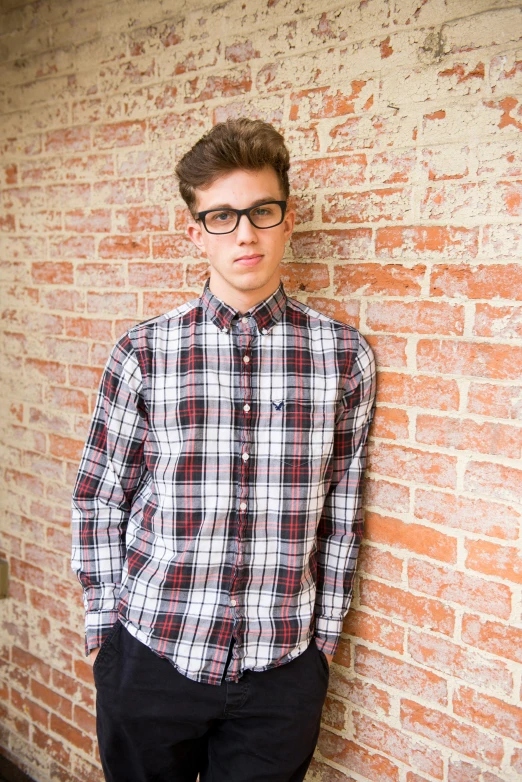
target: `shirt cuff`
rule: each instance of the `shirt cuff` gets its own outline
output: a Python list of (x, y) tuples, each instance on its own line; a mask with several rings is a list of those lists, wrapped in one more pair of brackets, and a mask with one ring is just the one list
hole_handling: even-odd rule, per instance
[(110, 631), (118, 619), (118, 608), (119, 600), (116, 595), (117, 589), (112, 585), (92, 586), (85, 589), (83, 595), (83, 599), (85, 610), (85, 655), (88, 656), (93, 649), (100, 647)]
[(338, 646), (343, 624), (342, 620), (334, 619), (329, 617), (319, 616), (315, 616), (315, 629), (314, 636), (317, 648), (324, 653), (334, 655)]

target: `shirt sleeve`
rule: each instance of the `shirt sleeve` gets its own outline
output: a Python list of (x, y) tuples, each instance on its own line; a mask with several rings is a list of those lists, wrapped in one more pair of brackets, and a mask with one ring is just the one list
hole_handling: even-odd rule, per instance
[(376, 371), (373, 353), (365, 339), (359, 334), (359, 345), (355, 360), (346, 381), (340, 409), (337, 416), (334, 443), (332, 478), (317, 531), (317, 586), (315, 610), (315, 638), (318, 648), (328, 654), (334, 654), (338, 644), (344, 618), (348, 611), (351, 602), (357, 557), (363, 533), (362, 500), (362, 485), (366, 464), (368, 432), (374, 413), (376, 385)]
[(83, 599), (85, 610), (85, 651), (87, 656), (93, 648), (100, 646), (117, 619), (122, 568), (125, 556), (125, 534), (133, 497), (145, 471), (143, 445), (147, 430), (147, 418), (142, 396), (143, 385), (141, 372), (130, 338), (125, 334), (113, 348), (102, 376), (93, 416), (81, 459), (72, 497), (72, 551), (71, 566), (83, 587)]

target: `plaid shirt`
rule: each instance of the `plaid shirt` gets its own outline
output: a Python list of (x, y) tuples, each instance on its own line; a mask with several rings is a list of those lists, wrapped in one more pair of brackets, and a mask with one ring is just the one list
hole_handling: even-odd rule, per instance
[(362, 531), (361, 491), (369, 426), (374, 412), (375, 368), (372, 351), (358, 331), (286, 296), (283, 285), (243, 316), (211, 293), (207, 280), (202, 295), (164, 315), (134, 326), (117, 342), (106, 365), (73, 494), (73, 567), (83, 587), (86, 616), (86, 653), (101, 644), (118, 618), (129, 632), (191, 679), (211, 684), (221, 684), (232, 636), (236, 642), (226, 679), (236, 681), (246, 669), (260, 671), (289, 662), (305, 650), (313, 636), (323, 652), (334, 653), (351, 598), (354, 573)]

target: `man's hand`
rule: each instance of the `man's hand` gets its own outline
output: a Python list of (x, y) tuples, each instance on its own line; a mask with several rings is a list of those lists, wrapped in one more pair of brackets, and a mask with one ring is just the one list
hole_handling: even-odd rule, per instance
[(86, 657), (86, 662), (92, 667), (99, 652), (100, 648), (101, 647), (97, 647), (90, 652), (89, 656)]

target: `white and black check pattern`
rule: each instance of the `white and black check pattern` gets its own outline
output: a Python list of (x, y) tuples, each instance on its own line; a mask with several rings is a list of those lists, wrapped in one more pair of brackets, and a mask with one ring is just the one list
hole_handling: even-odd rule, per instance
[(86, 616), (86, 652), (100, 645), (118, 618), (134, 636), (194, 681), (221, 684), (231, 638), (237, 641), (226, 679), (237, 680), (246, 669), (261, 671), (290, 661), (305, 650), (313, 635), (323, 652), (334, 653), (351, 598), (354, 573), (362, 531), (361, 495), (368, 431), (374, 411), (375, 367), (372, 351), (358, 331), (287, 297), (282, 285), (267, 299), (242, 316), (211, 293), (207, 279), (202, 295), (170, 312), (131, 328), (115, 345), (104, 372), (73, 495), (73, 567), (83, 587)]

